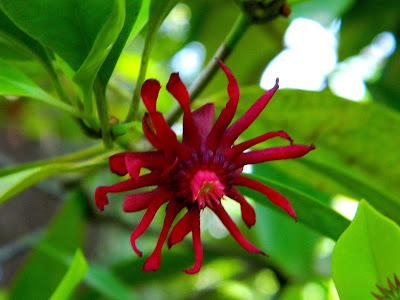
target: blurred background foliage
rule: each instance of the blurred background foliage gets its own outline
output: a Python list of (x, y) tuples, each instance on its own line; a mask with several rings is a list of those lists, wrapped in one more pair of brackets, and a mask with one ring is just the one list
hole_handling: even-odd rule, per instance
[[(130, 98), (138, 79), (142, 53), (147, 33), (156, 27), (146, 77), (157, 78), (164, 86), (171, 72), (178, 71), (187, 85), (191, 84), (204, 66), (213, 59), (215, 52), (240, 13), (239, 1), (227, 0), (153, 1), (125, 0), (125, 17), (120, 20), (121, 32), (104, 64), (100, 53), (85, 68), (81, 68), (100, 29), (95, 23), (111, 17), (112, 1), (86, 1), (81, 10), (97, 8), (92, 24), (73, 14), (74, 8), (65, 1), (65, 10), (60, 12), (74, 30), (50, 18), (36, 27), (30, 23), (36, 11), (18, 10), (21, 1), (4, 1), (0, 13), (0, 129), (2, 140), (0, 149), (0, 227), (0, 299), (58, 299), (54, 291), (75, 299), (303, 299), (308, 300), (339, 299), (332, 278), (331, 256), (336, 240), (353, 219), (359, 200), (366, 199), (379, 220), (397, 232), (400, 219), (400, 84), (400, 53), (397, 45), (400, 35), (399, 3), (395, 0), (380, 1), (366, 0), (288, 0), (292, 12), (289, 18), (280, 17), (268, 23), (250, 26), (227, 60), (241, 87), (240, 112), (244, 112), (255, 99), (279, 77), (282, 88), (254, 125), (243, 136), (251, 137), (270, 130), (286, 130), (299, 143), (314, 143), (318, 149), (304, 159), (268, 163), (246, 171), (272, 185), (291, 199), (300, 216), (297, 224), (246, 190), (246, 195), (254, 200), (258, 216), (255, 228), (243, 231), (271, 256), (267, 258), (247, 254), (234, 243), (217, 219), (205, 210), (203, 217), (203, 233), (205, 244), (205, 264), (197, 276), (188, 276), (179, 271), (192, 263), (193, 256), (189, 239), (164, 254), (161, 269), (155, 273), (141, 273), (142, 259), (136, 257), (130, 249), (129, 234), (140, 219), (139, 214), (121, 215), (122, 196), (113, 196), (109, 211), (100, 215), (93, 208), (93, 192), (96, 186), (116, 182), (117, 178), (105, 168), (107, 154), (100, 145), (100, 141), (87, 136), (73, 117), (46, 104), (56, 97), (55, 75), (70, 98), (85, 93), (85, 83), (97, 75), (102, 83), (109, 81), (106, 94), (111, 118), (123, 120), (130, 105)], [(193, 106), (212, 101), (222, 108), (226, 100), (226, 79), (220, 71), (200, 94)], [(161, 214), (139, 242), (145, 253), (150, 253), (160, 229)], [(140, 125), (134, 124), (133, 129), (120, 139), (121, 144), (140, 146)], [(395, 259), (396, 246), (376, 253), (392, 258), (393, 268), (388, 276), (400, 271), (399, 258)], [(167, 113), (175, 106), (171, 97), (162, 89), (158, 109)], [(50, 55), (47, 46), (56, 52), (56, 75), (49, 68)], [(366, 279), (370, 293), (385, 278)], [(14, 167), (22, 163), (52, 158), (60, 155), (68, 155), (60, 159)], [(241, 216), (237, 206), (227, 208), (239, 223)], [(67, 154), (90, 146), (82, 157)], [(341, 252), (353, 250), (344, 237)], [(44, 25), (57, 27), (47, 35), (42, 29)], [(347, 264), (338, 259), (337, 275)], [(97, 40), (104, 51), (109, 51), (107, 42)], [(321, 207), (314, 211), (307, 203), (319, 203)], [(50, 12), (54, 8), (45, 1), (34, 1), (48, 6)], [(102, 154), (101, 161), (89, 159)], [(83, 35), (76, 23), (86, 28)], [(144, 108), (139, 105), (139, 115), (143, 115)], [(17, 27), (10, 19), (19, 20)], [(355, 233), (352, 240), (363, 234)], [(110, 76), (115, 63), (115, 72)]]

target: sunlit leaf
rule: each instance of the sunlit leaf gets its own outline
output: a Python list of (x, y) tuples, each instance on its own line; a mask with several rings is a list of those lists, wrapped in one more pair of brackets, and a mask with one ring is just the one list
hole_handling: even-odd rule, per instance
[[(337, 97), (328, 92), (311, 92), (292, 90), (279, 90), (264, 111), (252, 126), (244, 133), (243, 138), (256, 136), (266, 131), (279, 130), (285, 130), (293, 137), (296, 143), (307, 144), (315, 144), (317, 148), (305, 158), (314, 162), (324, 162), (329, 165), (343, 167), (346, 171), (342, 174), (349, 174), (353, 177), (363, 179), (357, 184), (357, 179), (351, 183), (355, 193), (361, 194), (366, 185), (370, 190), (383, 191), (389, 197), (383, 197), (373, 203), (375, 207), (385, 213), (389, 212), (389, 206), (399, 211), (400, 199), (392, 196), (400, 193), (400, 186), (397, 181), (400, 176), (400, 165), (395, 162), (400, 161), (400, 140), (393, 137), (400, 136), (400, 116), (397, 112), (377, 103), (372, 102), (364, 103), (351, 102)], [(257, 87), (241, 88), (241, 99), (238, 115), (242, 114), (263, 92)], [(225, 102), (225, 91), (204, 100), (216, 100), (221, 104)], [(285, 164), (284, 160), (275, 164)], [(321, 170), (324, 175), (330, 173)], [(307, 173), (301, 175), (307, 179)], [(286, 172), (291, 172), (289, 167)]]
[(361, 201), (357, 213), (352, 223), (339, 239), (335, 247), (332, 260), (333, 277), (341, 300), (366, 299), (373, 299), (371, 292), (377, 291), (376, 285), (387, 286), (387, 279), (392, 279), (393, 274), (400, 274), (400, 227), (392, 221), (385, 217), (375, 210), (366, 202)]
[[(298, 221), (305, 224), (308, 227), (322, 234), (335, 240), (339, 237), (349, 224), (349, 221), (325, 204), (320, 202), (312, 197), (288, 185), (284, 182), (280, 182), (272, 180), (266, 177), (261, 177), (253, 175), (246, 175), (275, 189), (290, 199), (298, 217)], [(266, 198), (253, 190), (246, 188), (241, 188), (244, 194), (261, 204), (278, 210), (283, 213), (284, 212), (274, 205)]]
[(45, 46), (49, 48), (66, 61), (74, 70), (78, 70), (89, 54), (102, 27), (106, 22), (115, 1), (103, 0), (72, 1), (64, 0), (55, 1), (51, 0), (34, 0), (30, 1), (28, 6), (24, 0), (2, 0), (1, 3), (4, 11), (8, 16), (14, 22), (24, 31)]
[(101, 66), (107, 57), (117, 39), (120, 32), (123, 27), (125, 18), (125, 0), (111, 0), (112, 5), (106, 19), (106, 20), (97, 34), (94, 40), (90, 50), (82, 64), (77, 71), (76, 75), (74, 76), (74, 80), (86, 88), (86, 86), (92, 86), (95, 77)]
[(50, 300), (60, 300), (69, 299), (71, 294), (73, 290), (79, 283), (87, 271), (88, 267), (86, 260), (79, 248), (75, 253), (75, 254), (69, 267), (67, 272), (60, 283), (55, 291), (51, 296)]
[[(288, 218), (278, 211), (262, 205), (256, 202), (257, 216), (257, 221), (255, 227), (258, 238), (264, 247), (265, 251), (270, 255), (270, 259), (282, 268), (283, 271), (291, 277), (301, 281), (311, 278), (316, 275), (314, 265), (316, 244), (320, 237), (316, 232), (300, 223)], [(323, 203), (329, 203), (330, 198), (319, 191), (313, 191), (314, 188), (305, 184), (274, 168), (268, 164), (254, 166), (253, 170), (253, 174), (261, 177), (266, 176), (271, 179), (283, 182), (292, 187), (309, 194)], [(264, 198), (264, 202), (269, 200)]]
[(125, 9), (125, 21), (122, 29), (119, 34), (118, 38), (112, 48), (109, 54), (103, 64), (99, 72), (99, 77), (103, 85), (106, 85), (113, 71), (119, 57), (128, 39), (128, 37), (133, 39), (139, 32), (143, 27), (147, 21), (148, 15), (148, 10), (149, 0), (126, 0)]
[[(28, 55), (36, 58), (45, 65), (49, 64), (48, 58), (44, 49), (40, 44), (25, 33), (12, 22), (0, 8), (0, 40), (6, 45), (8, 49), (16, 51), (19, 58)], [(8, 51), (7, 50), (8, 55), (13, 54)], [(3, 55), (1, 57), (5, 58)]]
[(73, 108), (66, 104), (54, 98), (42, 89), (26, 75), (21, 71), (17, 68), (10, 64), (4, 61), (0, 60), (0, 94), (6, 96), (22, 96), (32, 98), (43, 102), (47, 104), (62, 110), (70, 113), (74, 115), (79, 115)]
[(16, 172), (6, 173), (2, 176), (0, 176), (0, 203), (1, 203), (9, 199), (13, 196), (31, 186), (47, 178), (55, 175), (61, 173), (74, 171), (81, 170), (102, 164), (102, 162), (90, 161), (80, 162), (76, 163), (72, 162), (68, 163), (58, 162), (51, 162), (29, 168), (18, 170), (17, 168)]

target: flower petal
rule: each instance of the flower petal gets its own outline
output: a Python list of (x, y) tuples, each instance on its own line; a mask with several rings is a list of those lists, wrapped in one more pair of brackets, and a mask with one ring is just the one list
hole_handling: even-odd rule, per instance
[(141, 176), (136, 179), (129, 179), (125, 181), (120, 182), (110, 186), (101, 186), (96, 188), (95, 195), (95, 202), (98, 209), (102, 211), (104, 210), (104, 206), (108, 204), (108, 200), (107, 193), (113, 193), (122, 192), (139, 188), (149, 186), (160, 184), (161, 179), (159, 172), (153, 172), (148, 174)]
[(285, 146), (273, 147), (261, 150), (256, 150), (248, 152), (243, 153), (237, 157), (234, 161), (239, 166), (250, 164), (254, 164), (268, 161), (279, 160), (285, 159), (298, 158), (303, 156), (314, 149), (316, 147), (312, 145), (308, 146), (304, 145), (291, 145), (289, 146)]
[(229, 99), (225, 107), (221, 112), (216, 122), (212, 129), (208, 139), (208, 145), (211, 149), (215, 149), (219, 143), (222, 136), (232, 120), (235, 114), (237, 107), (239, 99), (240, 94), (238, 85), (236, 80), (230, 70), (222, 61), (218, 61), (219, 65), (224, 72), (228, 80), (227, 90), (229, 97)]
[(244, 115), (239, 118), (236, 122), (227, 129), (221, 143), (222, 148), (228, 147), (233, 144), (240, 134), (248, 128), (255, 120), (266, 106), (278, 88), (279, 87), (278, 82), (278, 78), (274, 87), (265, 93), (248, 109)]
[(215, 107), (213, 103), (207, 103), (195, 111), (193, 113), (193, 119), (196, 126), (198, 130), (200, 137), (202, 141), (205, 141), (212, 128), (215, 110)]
[(132, 248), (138, 256), (142, 257), (142, 252), (137, 248), (136, 243), (137, 238), (141, 236), (149, 226), (158, 210), (164, 203), (168, 201), (171, 194), (163, 190), (163, 192), (158, 194), (149, 205), (148, 208), (142, 218), (138, 225), (132, 233), (130, 239), (131, 244)]
[(161, 152), (150, 151), (148, 152), (124, 152), (112, 155), (109, 159), (109, 163), (111, 171), (121, 176), (123, 176), (129, 173), (133, 179), (134, 178), (138, 177), (141, 168), (155, 169), (164, 167), (165, 158)]
[(144, 104), (149, 112), (155, 112), (156, 110), (156, 103), (160, 88), (161, 88), (160, 84), (157, 80), (151, 79), (147, 79), (143, 84), (141, 88), (141, 96), (144, 103)]
[(155, 130), (152, 124), (152, 122), (149, 114), (147, 113), (146, 112), (142, 120), (142, 126), (143, 132), (146, 137), (147, 140), (157, 149), (161, 150), (163, 149), (162, 144), (158, 138), (155, 132)]
[(164, 243), (166, 239), (170, 228), (176, 216), (180, 211), (183, 207), (183, 205), (173, 200), (168, 203), (166, 214), (161, 232), (155, 248), (150, 256), (146, 260), (143, 266), (143, 271), (149, 272), (150, 271), (155, 271), (160, 268), (161, 256), (161, 251)]
[(255, 253), (265, 254), (264, 252), (260, 250), (256, 247), (244, 237), (237, 226), (234, 222), (230, 217), (223, 207), (220, 203), (210, 207), (219, 218), (221, 221), (225, 226), (230, 233), (238, 243), (240, 245), (246, 250), (250, 252)]
[(243, 176), (239, 176), (235, 179), (234, 183), (237, 185), (243, 186), (254, 190), (266, 196), (270, 201), (284, 210), (293, 218), (297, 220), (296, 214), (291, 204), (288, 199), (276, 191), (258, 181)]
[(287, 140), (293, 145), (293, 141), (291, 137), (284, 131), (276, 131), (274, 132), (269, 132), (264, 134), (257, 137), (241, 143), (233, 147), (228, 149), (226, 152), (226, 156), (230, 158), (234, 157), (253, 146), (265, 141), (276, 137), (280, 137)]
[(190, 109), (190, 97), (188, 92), (185, 86), (180, 78), (179, 73), (172, 73), (167, 84), (167, 89), (178, 101), (184, 112), (183, 123), (183, 143), (188, 144), (195, 147), (199, 147), (199, 130), (196, 126), (194, 122), (192, 113)]
[(170, 76), (169, 80), (166, 87), (168, 91), (172, 94), (179, 103), (183, 109), (184, 113), (189, 114), (191, 113), (190, 108), (190, 97), (188, 92), (185, 86), (181, 80), (179, 74), (180, 73), (172, 73)]
[(195, 261), (192, 267), (183, 271), (188, 274), (193, 274), (198, 273), (200, 269), (202, 264), (203, 254), (203, 249), (201, 240), (200, 227), (200, 211), (198, 208), (194, 208), (190, 211), (191, 213), (191, 223), (192, 231), (193, 245), (195, 253)]
[(227, 191), (227, 196), (240, 204), (242, 218), (245, 223), (248, 227), (250, 227), (254, 225), (256, 221), (256, 214), (254, 209), (241, 193), (240, 193), (234, 188), (232, 188), (228, 193)]
[(134, 194), (126, 195), (124, 199), (123, 208), (124, 212), (134, 212), (142, 210), (148, 207), (151, 202), (156, 198), (160, 197), (160, 193), (161, 194), (166, 192), (161, 188), (158, 188), (151, 191), (148, 191)]
[(167, 242), (168, 248), (170, 248), (184, 239), (185, 236), (190, 232), (192, 227), (191, 222), (191, 214), (189, 210), (178, 222), (173, 228), (170, 234)]

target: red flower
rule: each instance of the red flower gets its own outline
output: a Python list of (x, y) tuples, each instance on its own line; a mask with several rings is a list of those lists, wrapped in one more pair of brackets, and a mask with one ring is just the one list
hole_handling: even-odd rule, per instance
[[(214, 104), (209, 103), (192, 112), (190, 108), (190, 101), (188, 92), (177, 73), (172, 73), (166, 88), (176, 98), (183, 110), (183, 137), (181, 143), (162, 115), (156, 109), (156, 103), (160, 87), (159, 81), (148, 79), (142, 86), (141, 95), (148, 112), (143, 117), (143, 131), (147, 139), (158, 150), (146, 152), (125, 152), (111, 156), (109, 160), (111, 171), (121, 176), (129, 174), (130, 179), (110, 186), (97, 187), (95, 194), (96, 205), (101, 211), (108, 202), (107, 194), (133, 190), (144, 187), (155, 186), (152, 190), (127, 195), (124, 200), (123, 210), (127, 212), (146, 211), (141, 221), (131, 235), (131, 246), (138, 256), (143, 255), (136, 245), (136, 239), (145, 232), (160, 207), (167, 202), (166, 214), (159, 239), (153, 252), (147, 259), (143, 267), (143, 271), (156, 271), (160, 265), (162, 247), (166, 239), (169, 248), (182, 240), (188, 233), (192, 234), (195, 256), (195, 264), (184, 272), (192, 274), (200, 270), (203, 254), (200, 232), (200, 212), (207, 207), (215, 213), (233, 237), (246, 251), (264, 254), (245, 238), (222, 205), (224, 195), (240, 204), (243, 222), (250, 227), (256, 222), (255, 211), (234, 186), (244, 186), (255, 190), (283, 209), (292, 217), (296, 219), (296, 215), (289, 201), (282, 195), (262, 183), (241, 175), (244, 166), (268, 161), (300, 157), (313, 150), (315, 146), (294, 145), (289, 135), (283, 131), (270, 132), (238, 144), (234, 144), (240, 134), (246, 130), (266, 106), (278, 88), (278, 80), (273, 88), (260, 97), (237, 121), (230, 125), (237, 108), (239, 97), (239, 90), (236, 80), (228, 68), (220, 61), (220, 66), (228, 78), (228, 90), (229, 100), (214, 123)], [(276, 136), (289, 141), (291, 145), (244, 152), (251, 147)], [(182, 209), (186, 209), (186, 213), (169, 232), (175, 218)], [(150, 170), (144, 175), (139, 175), (142, 168)]]

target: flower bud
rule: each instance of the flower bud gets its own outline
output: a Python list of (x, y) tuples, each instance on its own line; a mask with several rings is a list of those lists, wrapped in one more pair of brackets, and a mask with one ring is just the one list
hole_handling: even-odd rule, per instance
[(236, 0), (236, 1), (251, 19), (253, 23), (264, 23), (269, 21), (281, 15), (287, 17), (290, 13), (290, 8), (286, 2), (286, 0)]

